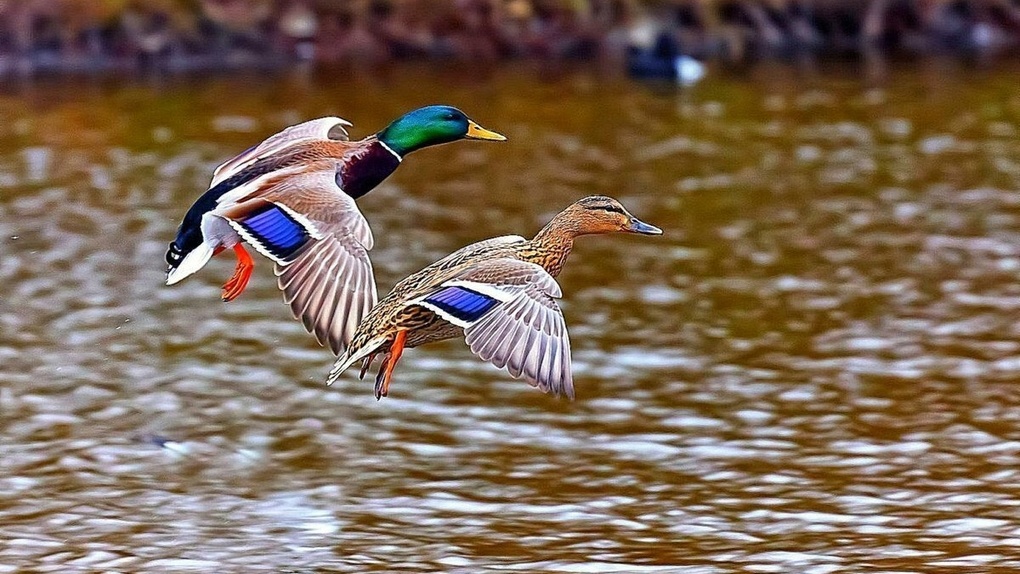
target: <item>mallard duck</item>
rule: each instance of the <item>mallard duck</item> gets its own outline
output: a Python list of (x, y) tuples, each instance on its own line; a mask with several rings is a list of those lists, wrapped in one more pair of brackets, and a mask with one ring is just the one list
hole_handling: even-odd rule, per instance
[(627, 55), (627, 63), (628, 73), (634, 78), (672, 80), (682, 86), (689, 87), (699, 82), (706, 74), (705, 66), (701, 61), (681, 52), (679, 43), (670, 33), (661, 33), (656, 38), (653, 47), (645, 48), (633, 45), (628, 48)]
[(209, 188), (189, 209), (165, 255), (168, 264), (167, 285), (173, 285), (202, 268), (213, 255), (232, 248), (238, 260), (234, 274), (223, 286), (222, 300), (232, 301), (245, 289), (255, 264), (243, 245), (248, 242), (256, 251), (273, 261), (280, 289), (293, 312), (321, 344), (326, 344), (338, 355), (362, 316), (377, 301), (376, 289), (367, 252), (373, 245), (373, 236), (354, 200), (373, 189), (396, 169), (406, 155), (421, 148), (463, 139), (502, 141), (507, 138), (479, 126), (458, 109), (447, 106), (428, 106), (409, 112), (378, 133), (358, 141), (349, 141), (346, 120), (336, 117), (321, 118), (289, 127), (217, 167)]
[(363, 359), (362, 378), (377, 354), (384, 355), (375, 383), (376, 399), (387, 395), (394, 368), (405, 348), (462, 336), (474, 354), (543, 390), (573, 398), (570, 347), (565, 320), (555, 300), (563, 295), (556, 280), (578, 235), (618, 232), (658, 235), (663, 231), (634, 217), (615, 199), (604, 196), (588, 196), (560, 211), (531, 241), (515, 235), (493, 238), (466, 246), (399, 282), (363, 319), (345, 352), (336, 360), (326, 382), (331, 385), (353, 363)]

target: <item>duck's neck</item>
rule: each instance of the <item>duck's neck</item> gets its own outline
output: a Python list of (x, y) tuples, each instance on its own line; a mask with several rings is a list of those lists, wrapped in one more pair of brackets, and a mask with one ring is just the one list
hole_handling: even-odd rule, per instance
[(341, 166), (337, 175), (338, 183), (347, 194), (356, 199), (374, 188), (394, 172), (401, 162), (401, 157), (385, 146), (382, 142), (375, 138), (370, 138), (366, 141), (363, 153), (351, 155)]
[(567, 222), (554, 218), (530, 242), (532, 249), (531, 261), (541, 266), (554, 277), (558, 276), (573, 247), (573, 242), (578, 233)]

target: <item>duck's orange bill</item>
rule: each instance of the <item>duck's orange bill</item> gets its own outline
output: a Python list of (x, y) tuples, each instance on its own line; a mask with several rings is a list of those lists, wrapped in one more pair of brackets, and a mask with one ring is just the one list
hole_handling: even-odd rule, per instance
[(465, 137), (471, 139), (475, 139), (493, 141), (507, 141), (506, 137), (496, 132), (485, 129), (473, 121), (468, 121), (468, 129)]

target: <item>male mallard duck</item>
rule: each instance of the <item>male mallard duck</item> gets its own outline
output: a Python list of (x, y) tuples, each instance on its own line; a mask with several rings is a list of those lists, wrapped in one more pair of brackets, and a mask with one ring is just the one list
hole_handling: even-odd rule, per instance
[(285, 129), (216, 168), (209, 189), (191, 206), (166, 254), (168, 267), (167, 285), (173, 285), (202, 268), (213, 255), (232, 247), (238, 257), (235, 272), (223, 287), (223, 301), (233, 300), (245, 289), (255, 264), (243, 245), (245, 241), (274, 262), (286, 303), (319, 342), (339, 354), (363, 315), (376, 302), (376, 289), (367, 252), (374, 244), (369, 226), (354, 202), (389, 176), (408, 153), (425, 147), (465, 139), (504, 141), (506, 137), (480, 127), (457, 108), (433, 105), (409, 112), (376, 134), (359, 141), (350, 141), (345, 127), (352, 124), (338, 117), (319, 118)]
[(652, 47), (646, 48), (633, 45), (628, 48), (627, 55), (627, 65), (628, 73), (634, 78), (672, 80), (685, 87), (692, 86), (700, 81), (706, 74), (705, 66), (701, 61), (681, 52), (679, 43), (671, 33), (663, 32), (657, 36)]
[(403, 280), (373, 308), (357, 328), (349, 346), (336, 361), (326, 382), (331, 385), (350, 365), (363, 358), (362, 378), (377, 354), (385, 353), (375, 384), (376, 397), (386, 396), (394, 368), (404, 349), (464, 335), (472, 352), (518, 378), (522, 376), (534, 387), (573, 398), (570, 351), (566, 322), (554, 299), (563, 295), (554, 278), (561, 270), (578, 235), (620, 232), (659, 235), (663, 231), (632, 216), (616, 199), (603, 196), (591, 196), (579, 200), (559, 213), (530, 241), (518, 236), (497, 237), (466, 246)]

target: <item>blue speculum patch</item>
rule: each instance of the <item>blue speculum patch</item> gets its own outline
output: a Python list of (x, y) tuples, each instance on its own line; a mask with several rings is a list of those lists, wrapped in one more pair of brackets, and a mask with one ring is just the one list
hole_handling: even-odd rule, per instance
[(427, 297), (425, 301), (444, 311), (455, 318), (468, 322), (475, 322), (500, 302), (496, 299), (461, 286), (449, 286)]
[(250, 215), (239, 223), (273, 255), (282, 259), (286, 259), (295, 253), (309, 238), (307, 231), (291, 216), (276, 206), (270, 206)]

